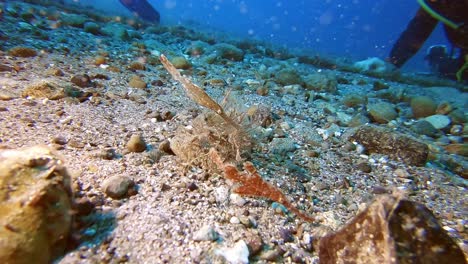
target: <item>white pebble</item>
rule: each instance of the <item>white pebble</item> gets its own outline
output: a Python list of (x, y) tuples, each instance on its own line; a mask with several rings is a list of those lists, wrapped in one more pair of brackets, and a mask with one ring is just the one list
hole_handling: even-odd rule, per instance
[(249, 263), (248, 256), (249, 258), (249, 250), (246, 243), (242, 240), (240, 240), (231, 248), (225, 248), (216, 250), (215, 253), (224, 257), (228, 263), (235, 264), (245, 264)]

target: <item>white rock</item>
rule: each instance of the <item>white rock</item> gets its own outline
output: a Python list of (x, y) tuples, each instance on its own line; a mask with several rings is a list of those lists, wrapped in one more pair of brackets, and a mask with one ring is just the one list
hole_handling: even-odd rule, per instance
[(437, 129), (442, 129), (447, 127), (450, 125), (451, 121), (449, 117), (445, 115), (434, 115), (423, 118), (430, 123)]
[(195, 241), (214, 241), (218, 238), (218, 234), (217, 233), (213, 228), (213, 227), (209, 225), (204, 225), (200, 230), (195, 233), (194, 232), (193, 239)]
[(243, 240), (239, 240), (232, 248), (224, 248), (216, 250), (216, 254), (224, 257), (228, 263), (233, 264), (245, 264), (249, 263), (248, 256), (249, 258), (249, 251), (247, 245)]
[(227, 200), (229, 196), (229, 189), (226, 187), (220, 186), (222, 187), (215, 188), (214, 193), (215, 198), (217, 203), (225, 203)]
[(235, 193), (231, 193), (230, 196), (230, 201), (233, 205), (234, 204), (238, 206), (242, 206), (245, 205), (246, 201), (245, 199), (240, 196), (240, 195)]

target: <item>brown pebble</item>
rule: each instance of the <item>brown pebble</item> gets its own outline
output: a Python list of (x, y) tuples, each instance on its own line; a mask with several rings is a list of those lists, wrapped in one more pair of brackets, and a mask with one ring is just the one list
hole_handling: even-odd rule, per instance
[(146, 66), (143, 63), (136, 61), (134, 62), (133, 62), (129, 65), (129, 69), (134, 70), (142, 70), (142, 71), (146, 70)]
[(103, 189), (106, 195), (114, 199), (120, 199), (126, 197), (128, 194), (129, 188), (133, 187), (134, 185), (134, 181), (129, 178), (125, 176), (112, 176), (104, 181), (102, 185), (102, 189)]
[(262, 249), (264, 244), (261, 237), (260, 236), (257, 232), (249, 232), (251, 231), (245, 233), (245, 235), (244, 241), (245, 241), (249, 249), (249, 251), (251, 255), (255, 255), (259, 253)]
[(57, 136), (53, 138), (52, 141), (54, 143), (60, 145), (65, 145), (68, 141), (65, 137), (61, 136)]
[(129, 84), (130, 87), (142, 89), (146, 88), (147, 86), (146, 82), (140, 77), (136, 75), (135, 75), (131, 77), (128, 84)]
[(167, 121), (172, 119), (175, 115), (175, 113), (170, 111), (165, 111), (161, 113), (161, 116), (164, 121)]
[(76, 75), (75, 75), (71, 78), (71, 82), (76, 85), (80, 87), (88, 87), (92, 86), (91, 80), (89, 76), (85, 74), (82, 75), (80, 74)]
[(150, 83), (154, 86), (158, 86), (159, 87), (164, 85), (163, 81), (159, 80), (155, 80)]
[(76, 198), (74, 201), (74, 207), (76, 210), (78, 215), (86, 215), (90, 214), (93, 210), (95, 206), (94, 205), (89, 199), (85, 197), (80, 197), (82, 198)]
[(169, 140), (165, 140), (159, 144), (159, 148), (157, 148), (161, 151), (170, 155), (175, 155), (173, 151), (170, 146), (170, 142)]
[(160, 189), (162, 192), (170, 190), (171, 188), (168, 184), (164, 183), (163, 183), (160, 188)]
[(102, 56), (97, 56), (94, 61), (94, 64), (97, 66), (104, 64), (108, 63), (107, 62), (107, 61), (106, 57)]
[(9, 65), (1, 64), (0, 65), (0, 72), (2, 72), (13, 71), (13, 67), (7, 66)]
[(109, 149), (104, 149), (99, 152), (98, 155), (101, 158), (105, 160), (111, 160), (115, 158), (116, 156), (115, 150), (113, 149), (107, 148)]
[(131, 152), (142, 152), (146, 150), (146, 144), (142, 136), (137, 134), (133, 134), (127, 143), (127, 149)]
[(187, 189), (190, 191), (194, 191), (198, 189), (198, 185), (197, 187), (196, 183), (192, 182), (189, 184), (188, 183)]
[(389, 190), (384, 187), (380, 186), (373, 186), (372, 189), (372, 193), (375, 194), (384, 194), (389, 193)]
[(268, 88), (264, 86), (260, 87), (256, 90), (257, 95), (263, 96), (267, 96), (269, 92)]
[(17, 46), (18, 47), (14, 47), (9, 50), (8, 53), (10, 56), (19, 57), (32, 57), (37, 56), (37, 51), (29, 47)]
[(356, 165), (356, 168), (363, 172), (368, 173), (370, 173), (372, 171), (372, 167), (366, 162), (361, 162)]

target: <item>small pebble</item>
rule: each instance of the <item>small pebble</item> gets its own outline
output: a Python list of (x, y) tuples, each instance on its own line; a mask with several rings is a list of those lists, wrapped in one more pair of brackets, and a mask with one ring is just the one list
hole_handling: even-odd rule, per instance
[(134, 88), (143, 89), (147, 87), (147, 86), (146, 82), (140, 77), (135, 75), (131, 77), (128, 84), (129, 84), (129, 86)]
[(125, 176), (112, 176), (104, 181), (102, 185), (102, 187), (106, 195), (114, 199), (120, 199), (126, 197), (130, 188), (134, 186), (134, 181), (129, 178)]
[(230, 223), (233, 224), (240, 224), (240, 221), (238, 217), (234, 216), (230, 218)]
[(188, 184), (187, 189), (190, 191), (194, 191), (198, 189), (198, 187), (194, 182), (190, 182), (192, 183)]
[(245, 199), (238, 194), (234, 193), (231, 193), (229, 197), (230, 198), (230, 202), (233, 204), (238, 205), (236, 206), (241, 206), (245, 205), (246, 201)]
[(286, 228), (280, 228), (279, 232), (281, 237), (282, 238), (284, 242), (294, 242), (294, 236), (290, 229)]
[(127, 143), (127, 147), (128, 151), (133, 152), (142, 152), (146, 150), (146, 144), (142, 136), (138, 134), (133, 134)]
[(201, 228), (201, 229), (194, 233), (193, 238), (194, 241), (213, 241), (217, 240), (219, 236), (218, 236), (217, 232), (213, 229), (213, 227), (209, 225), (206, 225)]
[(159, 144), (159, 148), (158, 149), (163, 152), (170, 155), (175, 155), (173, 151), (170, 146), (170, 142), (169, 140), (165, 140)]
[(372, 172), (372, 168), (370, 164), (366, 162), (361, 162), (356, 165), (356, 168), (363, 172), (368, 173)]
[(83, 87), (88, 87), (92, 86), (92, 84), (91, 80), (89, 76), (85, 74), (81, 75), (80, 74), (72, 76), (72, 77), (70, 81), (74, 84), (80, 87), (85, 88)]

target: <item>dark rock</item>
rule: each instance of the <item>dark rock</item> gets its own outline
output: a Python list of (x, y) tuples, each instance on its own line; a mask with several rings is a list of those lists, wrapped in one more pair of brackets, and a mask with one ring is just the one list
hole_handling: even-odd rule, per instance
[(373, 90), (377, 91), (389, 88), (389, 85), (385, 83), (379, 81), (375, 81), (373, 84)]
[(194, 191), (198, 189), (198, 185), (197, 187), (196, 183), (192, 182), (189, 184), (188, 183), (187, 189), (190, 191)]
[(65, 137), (61, 136), (57, 136), (53, 138), (52, 137), (52, 142), (59, 145), (63, 145), (67, 144), (68, 141)]
[(164, 82), (160, 80), (155, 80), (150, 83), (154, 86), (158, 86), (159, 87), (164, 85)]
[(162, 192), (170, 190), (171, 188), (168, 184), (164, 183), (163, 183), (160, 188), (160, 189)]
[(466, 263), (463, 252), (438, 223), (436, 218), (424, 205), (389, 195), (380, 197), (342, 229), (321, 239), (319, 243), (319, 258), (321, 264), (336, 263)]
[(432, 137), (435, 137), (439, 132), (431, 123), (425, 120), (420, 120), (416, 122), (411, 126), (411, 130), (416, 133), (420, 135), (424, 135)]
[(89, 215), (93, 210), (95, 206), (94, 205), (88, 198), (82, 197), (80, 198), (76, 198), (74, 202), (74, 208), (77, 212), (77, 214), (82, 216), (87, 215)]
[(415, 138), (396, 132), (391, 129), (370, 125), (363, 125), (365, 126), (358, 127), (354, 133), (350, 138), (351, 141), (355, 141), (364, 146), (369, 153), (378, 153), (388, 155), (390, 158), (400, 160), (405, 163), (412, 165), (420, 166), (424, 165), (428, 157), (429, 150), (427, 145), (416, 140)]
[(92, 85), (92, 84), (91, 80), (89, 76), (85, 74), (82, 75), (78, 74), (79, 75), (75, 75), (71, 78), (71, 82), (76, 85), (83, 88), (86, 87), (91, 87)]
[(370, 173), (372, 170), (372, 168), (369, 163), (365, 162), (361, 162), (357, 164), (356, 167), (359, 170), (366, 173)]
[(294, 242), (294, 236), (290, 229), (286, 228), (280, 228), (279, 232), (281, 237), (282, 238), (284, 242)]

